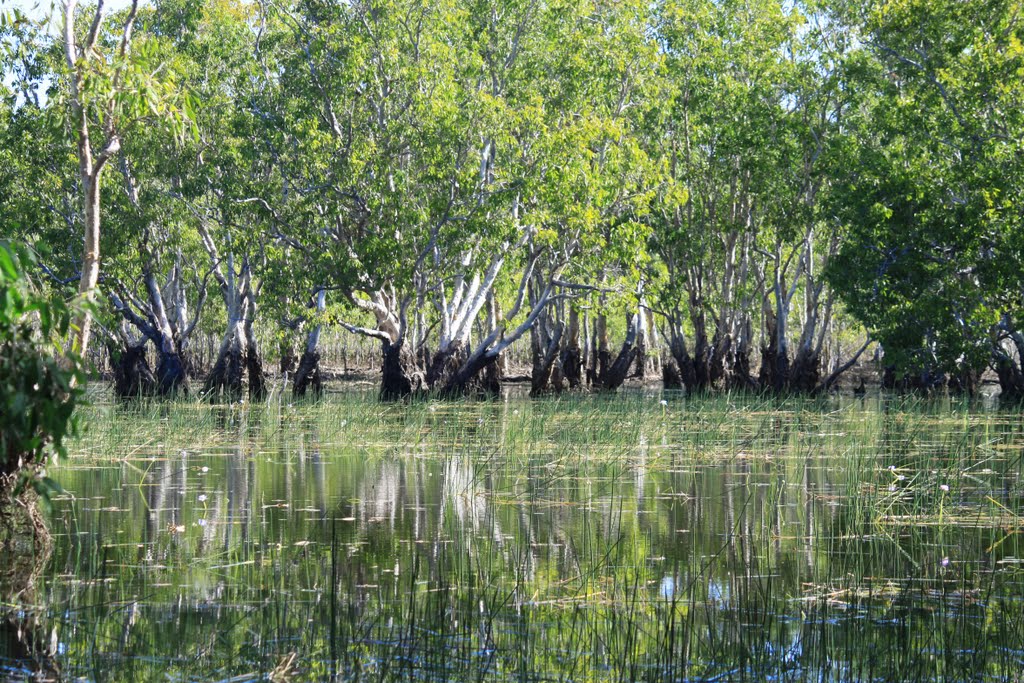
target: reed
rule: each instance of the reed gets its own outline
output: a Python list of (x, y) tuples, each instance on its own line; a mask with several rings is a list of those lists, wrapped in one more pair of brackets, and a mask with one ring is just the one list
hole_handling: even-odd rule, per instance
[[(72, 496), (57, 501), (54, 556), (28, 609), (56, 651), (48, 655), (66, 675), (106, 681), (134, 680), (785, 680), (1013, 681), (1024, 671), (1024, 574), (1022, 566), (1024, 418), (991, 406), (918, 400), (784, 400), (728, 395), (691, 399), (651, 394), (378, 404), (370, 392), (331, 394), (324, 402), (291, 405), (285, 400), (223, 406), (187, 401), (119, 406), (98, 400), (82, 414), (88, 427), (56, 474)], [(7, 659), (2, 676), (27, 677), (32, 665)]]

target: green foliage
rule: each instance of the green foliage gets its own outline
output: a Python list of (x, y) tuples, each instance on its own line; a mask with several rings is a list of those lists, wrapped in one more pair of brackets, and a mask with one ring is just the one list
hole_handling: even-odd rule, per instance
[[(382, 292), (425, 330), (439, 330), (439, 312), (456, 299), (454, 288), (502, 261), (493, 289), (504, 312), (510, 311), (528, 263), (563, 282), (602, 286), (603, 295), (560, 294), (629, 310), (638, 295), (671, 322), (674, 333), (763, 345), (781, 316), (792, 314), (790, 337), (833, 338), (840, 326), (865, 327), (901, 370), (983, 368), (1008, 327), (1021, 328), (1024, 305), (1024, 228), (1016, 200), (1024, 189), (1024, 31), (1018, 1), (990, 0), (938, 3), (921, 0), (665, 0), (661, 1), (525, 0), (241, 3), (237, 0), (164, 0), (139, 7), (130, 50), (120, 52), (127, 12), (108, 13), (93, 52), (68, 66), (58, 36), (9, 9), (0, 13), (0, 209), (11, 236), (29, 242), (57, 277), (72, 283), (78, 272), (82, 213), (69, 85), (81, 79), (81, 103), (94, 140), (117, 132), (121, 152), (101, 180), (103, 284), (145, 299), (140, 273), (183, 268), (191, 310), (214, 261), (199, 234), (202, 225), (226, 259), (251, 262), (261, 321), (310, 321), (310, 293), (327, 287), (333, 305), (352, 306)], [(331, 316), (374, 327), (370, 312), (332, 311)], [(224, 326), (216, 306), (197, 329), (214, 332)], [(91, 11), (83, 6), (76, 22), (78, 38), (88, 35)]]
[(952, 371), (964, 367), (982, 369), (990, 359), (997, 328), (1004, 319), (1019, 320), (1023, 287), (1020, 237), (1024, 224), (1014, 200), (1024, 189), (1024, 149), (1021, 145), (1024, 53), (1024, 27), (1018, 2), (980, 0), (952, 3), (894, 0), (867, 4), (855, 14), (875, 62), (850, 75), (851, 86), (860, 92), (861, 111), (851, 132), (856, 146), (852, 163), (836, 172), (832, 207), (850, 226), (831, 280), (851, 310), (884, 344), (888, 361), (905, 371)]
[(80, 398), (84, 375), (79, 358), (64, 353), (59, 342), (68, 335), (73, 310), (59, 298), (48, 295), (32, 282), (29, 272), (37, 267), (30, 250), (16, 244), (0, 241), (0, 409), (5, 419), (0, 435), (0, 476), (22, 475), (31, 479), (32, 484), (45, 500), (49, 492), (60, 490), (55, 482), (45, 477), (36, 477), (51, 455), (64, 455), (66, 437), (75, 434), (74, 409)]

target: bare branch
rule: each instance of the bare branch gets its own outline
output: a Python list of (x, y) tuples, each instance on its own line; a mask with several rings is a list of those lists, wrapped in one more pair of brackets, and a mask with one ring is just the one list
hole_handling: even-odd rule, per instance
[(552, 281), (555, 286), (566, 289), (573, 290), (587, 291), (601, 293), (619, 293), (619, 289), (576, 283), (572, 283), (556, 279)]
[(95, 46), (98, 36), (100, 26), (102, 22), (102, 17), (104, 4), (104, 0), (98, 0), (93, 19), (84, 48), (84, 54), (87, 60)]
[(869, 335), (861, 348), (845, 363), (837, 369), (815, 388), (814, 393), (823, 393), (828, 391), (841, 375), (854, 365), (860, 357), (873, 341)]
[(380, 330), (353, 325), (335, 317), (332, 321), (352, 333), (359, 334), (381, 340), (387, 343), (393, 343), (391, 337), (386, 333)]
[(75, 14), (78, 2), (78, 0), (66, 0), (64, 7), (64, 27), (65, 53), (66, 62), (69, 69), (72, 73), (72, 77), (75, 82), (74, 89), (72, 95), (75, 106), (79, 107), (77, 78), (74, 75), (78, 58), (76, 41), (74, 33)]

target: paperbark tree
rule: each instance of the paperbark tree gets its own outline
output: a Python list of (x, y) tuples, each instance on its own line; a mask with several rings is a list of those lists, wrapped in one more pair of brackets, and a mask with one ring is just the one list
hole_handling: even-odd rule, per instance
[[(123, 26), (109, 93), (99, 101), (99, 111), (93, 111), (92, 94), (87, 92), (87, 81), (95, 75), (94, 64), (106, 65), (97, 46), (103, 21), (104, 0), (98, 0), (85, 40), (81, 42), (76, 34), (78, 0), (65, 0), (63, 10), (64, 51), (68, 73), (69, 100), (72, 122), (75, 131), (84, 226), (84, 244), (78, 293), (86, 303), (92, 304), (95, 300), (100, 269), (101, 175), (109, 160), (120, 151), (121, 141), (117, 115), (118, 101), (124, 82), (124, 71), (132, 41), (132, 32), (138, 9), (138, 1), (134, 0)], [(90, 306), (85, 306), (75, 322), (70, 348), (81, 354), (86, 353), (91, 333), (92, 315)], [(98, 127), (92, 123), (98, 113), (102, 122)], [(98, 132), (95, 143), (92, 136)]]
[(235, 251), (229, 247), (226, 257), (222, 258), (218, 247), (206, 225), (200, 220), (199, 231), (210, 260), (212, 273), (219, 287), (224, 304), (227, 322), (215, 363), (206, 380), (204, 392), (211, 395), (225, 394), (231, 397), (239, 397), (246, 388), (250, 399), (260, 399), (265, 397), (267, 390), (262, 361), (253, 327), (256, 315), (259, 285), (253, 281), (251, 262), (247, 255), (243, 255), (237, 265)]

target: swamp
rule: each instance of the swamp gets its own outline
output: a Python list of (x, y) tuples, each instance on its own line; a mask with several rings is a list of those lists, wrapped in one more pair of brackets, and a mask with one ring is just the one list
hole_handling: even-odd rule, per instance
[(1024, 682), (1024, 0), (0, 0), (0, 681), (223, 683), (323, 681)]
[(531, 399), (512, 390), (499, 400), (378, 403), (374, 395), (351, 387), (314, 403), (295, 403), (277, 394), (265, 403), (212, 404), (201, 401), (119, 403), (93, 385), (81, 435), (51, 472), (66, 492), (52, 498), (53, 553), (39, 565), (34, 585), (5, 606), (0, 677), (13, 680), (174, 681), (341, 680), (1020, 681), (1024, 667), (1024, 565), (1021, 506), (1024, 415), (991, 401), (894, 397), (783, 399), (725, 395), (694, 397), (637, 388), (617, 395)]

